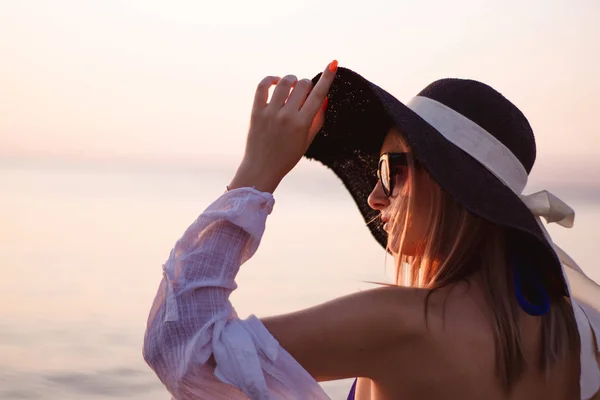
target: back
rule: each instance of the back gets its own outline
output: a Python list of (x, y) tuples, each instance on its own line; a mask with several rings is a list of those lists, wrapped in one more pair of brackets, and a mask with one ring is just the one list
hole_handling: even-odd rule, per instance
[(526, 366), (522, 377), (513, 388), (509, 396), (504, 393), (495, 372), (495, 353), (493, 332), (489, 318), (490, 312), (484, 302), (480, 287), (474, 282), (457, 284), (454, 288), (444, 288), (434, 293), (429, 300), (427, 326), (422, 338), (409, 345), (400, 345), (388, 353), (388, 358), (381, 363), (385, 366), (373, 380), (358, 379), (356, 400), (394, 399), (495, 400), (529, 400), (536, 399), (553, 400), (580, 399), (579, 380), (579, 353), (574, 353), (570, 359), (557, 364), (547, 376), (536, 368), (540, 355), (540, 319), (521, 312), (522, 344)]

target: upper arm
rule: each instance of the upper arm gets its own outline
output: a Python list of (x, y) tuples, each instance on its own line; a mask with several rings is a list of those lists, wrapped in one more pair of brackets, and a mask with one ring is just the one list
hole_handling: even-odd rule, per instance
[(383, 366), (381, 362), (382, 358), (399, 347), (413, 344), (417, 340), (421, 340), (426, 329), (425, 318), (425, 292), (421, 289), (398, 287), (385, 287), (366, 291), (339, 298), (314, 307), (284, 315), (263, 318), (262, 322), (283, 347), (317, 380), (321, 381), (354, 377), (374, 377)]

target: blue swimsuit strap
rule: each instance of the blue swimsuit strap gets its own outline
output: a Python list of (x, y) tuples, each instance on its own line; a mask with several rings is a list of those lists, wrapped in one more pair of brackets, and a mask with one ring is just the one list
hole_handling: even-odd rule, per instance
[[(548, 293), (544, 286), (541, 276), (535, 273), (529, 268), (522, 268), (522, 265), (514, 255), (511, 259), (513, 267), (513, 271), (515, 294), (520, 307), (527, 313), (533, 316), (540, 316), (546, 314), (550, 307), (550, 298)], [(532, 297), (535, 303), (529, 301), (524, 294), (523, 283), (528, 283), (528, 287), (532, 289), (528, 294)]]

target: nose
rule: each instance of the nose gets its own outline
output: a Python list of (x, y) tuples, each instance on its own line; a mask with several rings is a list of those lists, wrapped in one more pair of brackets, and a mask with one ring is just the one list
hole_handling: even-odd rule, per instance
[(368, 204), (372, 209), (380, 211), (387, 207), (390, 203), (389, 199), (384, 192), (380, 181), (378, 181), (376, 185), (373, 189), (368, 198)]

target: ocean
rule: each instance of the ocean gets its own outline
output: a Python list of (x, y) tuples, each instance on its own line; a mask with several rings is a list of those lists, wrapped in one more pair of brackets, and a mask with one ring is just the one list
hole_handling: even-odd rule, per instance
[[(233, 171), (137, 169), (30, 166), (6, 163), (0, 166), (0, 330), (0, 399), (98, 399), (165, 400), (169, 395), (142, 359), (141, 349), (147, 315), (161, 277), (161, 267), (174, 243), (193, 220), (222, 193)], [(337, 179), (324, 170), (293, 172), (276, 191), (276, 204), (257, 255), (243, 266), (237, 280), (239, 287), (231, 297), (240, 316), (255, 314), (259, 317), (292, 311), (373, 286), (364, 282), (387, 280), (391, 274), (391, 265), (366, 228), (354, 204)], [(576, 226), (571, 230), (552, 226), (548, 228), (555, 239), (595, 281), (600, 281), (600, 267), (595, 253), (600, 223), (600, 202), (592, 198), (580, 198), (557, 192), (577, 211)], [(322, 384), (332, 399), (344, 399), (351, 384), (351, 379)]]

